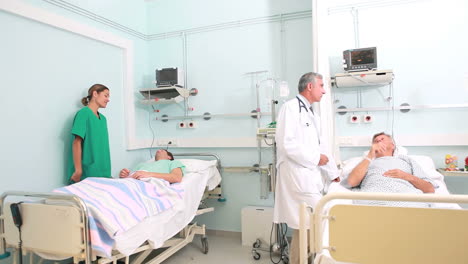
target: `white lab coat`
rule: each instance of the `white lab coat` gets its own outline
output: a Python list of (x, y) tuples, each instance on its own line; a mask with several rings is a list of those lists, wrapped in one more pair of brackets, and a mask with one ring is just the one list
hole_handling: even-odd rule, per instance
[[(276, 136), (277, 150), (277, 167), (278, 175), (276, 185), (276, 190), (274, 212), (274, 223), (287, 223), (290, 228), (299, 229), (299, 207), (302, 202), (305, 202), (313, 208), (321, 197), (325, 185), (335, 178), (340, 177), (334, 160), (326, 150), (325, 142), (320, 135), (320, 121), (318, 116), (313, 114), (309, 109), (310, 105), (308, 101), (299, 94), (297, 97), (290, 100), (283, 105), (279, 112), (277, 120)], [(320, 154), (326, 154), (329, 160), (328, 164), (319, 167)], [(308, 111), (304, 108), (300, 109), (298, 98), (303, 102)]]

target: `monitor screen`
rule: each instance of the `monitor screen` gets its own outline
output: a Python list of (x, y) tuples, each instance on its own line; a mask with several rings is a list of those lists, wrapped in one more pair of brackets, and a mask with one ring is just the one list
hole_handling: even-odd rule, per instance
[(367, 49), (368, 50), (362, 50), (352, 51), (351, 54), (352, 65), (356, 65), (367, 64), (375, 63), (375, 50), (371, 50)]
[(367, 48), (351, 49), (343, 51), (343, 58), (344, 62), (343, 66), (345, 71), (352, 71), (369, 70), (377, 68), (377, 52), (376, 47), (371, 47)]
[(157, 69), (156, 72), (156, 77), (157, 85), (174, 85), (178, 83), (178, 69), (176, 68), (164, 68), (162, 69)]

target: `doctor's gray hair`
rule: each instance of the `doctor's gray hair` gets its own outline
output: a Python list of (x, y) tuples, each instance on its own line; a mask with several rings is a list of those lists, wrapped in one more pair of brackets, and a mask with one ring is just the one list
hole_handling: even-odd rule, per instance
[(309, 83), (315, 84), (316, 79), (323, 79), (323, 76), (320, 74), (314, 72), (310, 72), (308, 73), (304, 73), (306, 74), (302, 75), (299, 81), (298, 88), (299, 93), (303, 92), (307, 86), (308, 82)]

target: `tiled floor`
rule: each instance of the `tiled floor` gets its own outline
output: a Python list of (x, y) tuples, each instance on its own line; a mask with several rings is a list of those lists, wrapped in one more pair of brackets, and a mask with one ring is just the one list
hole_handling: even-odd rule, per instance
[[(241, 233), (217, 231), (207, 231), (209, 254), (203, 254), (200, 236), (195, 236), (194, 241), (183, 248), (167, 259), (161, 264), (269, 264), (273, 263), (270, 259), (270, 254), (266, 251), (258, 251), (260, 254), (260, 260), (254, 260), (252, 252), (252, 247), (242, 246)], [(58, 262), (46, 260), (43, 264), (71, 263), (71, 260)], [(274, 263), (279, 263), (283, 264), (278, 255), (274, 253), (273, 258)], [(0, 260), (0, 264), (8, 264), (12, 263), (12, 257), (5, 260)], [(25, 263), (29, 263), (29, 259), (25, 259)], [(146, 260), (151, 259), (151, 256)]]
[[(242, 246), (240, 233), (220, 232), (208, 232), (208, 238), (209, 250), (208, 254), (203, 254), (201, 251), (202, 247), (201, 246), (200, 237), (196, 236), (193, 242), (189, 244), (162, 263), (164, 264), (212, 264), (264, 264), (271, 263), (269, 252), (258, 251), (261, 256), (259, 260), (253, 260), (252, 247)], [(280, 257), (274, 254), (273, 259), (276, 264)]]

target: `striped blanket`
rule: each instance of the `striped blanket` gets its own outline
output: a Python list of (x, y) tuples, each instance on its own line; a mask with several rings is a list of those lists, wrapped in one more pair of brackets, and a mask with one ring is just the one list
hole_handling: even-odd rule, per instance
[(162, 212), (170, 208), (183, 206), (182, 200), (184, 192), (180, 184), (171, 184), (164, 180), (152, 178), (144, 181), (129, 179), (87, 178), (81, 182), (54, 190), (54, 192), (69, 194), (73, 194), (83, 199), (89, 210), (89, 217), (90, 235), (93, 251), (101, 252), (110, 258), (114, 242), (114, 236), (131, 228), (146, 218)]

